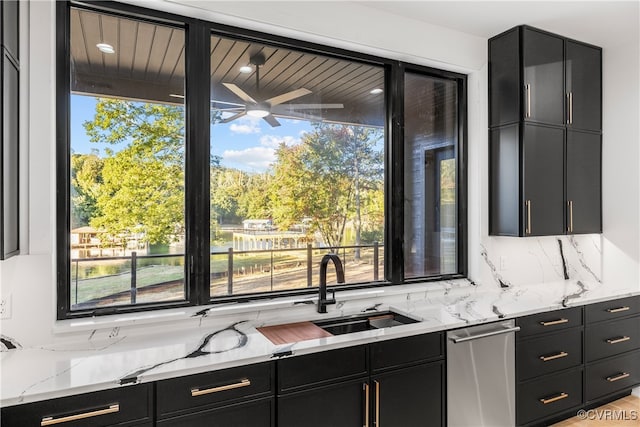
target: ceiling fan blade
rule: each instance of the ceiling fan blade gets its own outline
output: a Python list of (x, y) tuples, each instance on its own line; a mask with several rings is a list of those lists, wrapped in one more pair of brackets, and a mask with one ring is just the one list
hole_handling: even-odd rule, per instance
[(235, 102), (231, 102), (219, 100), (210, 100), (211, 104), (221, 104), (235, 106), (239, 107), (243, 107), (246, 105), (244, 104), (243, 104)]
[(300, 121), (300, 120), (307, 121), (323, 122), (324, 118), (307, 112), (287, 111), (272, 111), (272, 115), (280, 119), (286, 119)]
[(319, 109), (317, 110), (326, 109), (339, 109), (344, 108), (344, 105), (340, 103), (333, 104), (291, 104), (281, 105), (276, 108), (281, 109), (292, 110), (305, 109)]
[(281, 126), (280, 122), (272, 115), (271, 114), (267, 116), (263, 118), (263, 119), (273, 127), (276, 127)]
[(265, 101), (272, 106), (278, 105), (289, 101), (303, 96), (312, 93), (309, 89), (301, 88), (271, 98)]
[(236, 85), (232, 83), (223, 83), (224, 86), (231, 91), (237, 96), (244, 101), (248, 103), (257, 104), (257, 101), (256, 101), (250, 96), (240, 88)]
[(241, 112), (226, 118), (220, 121), (222, 123), (228, 123), (230, 122), (246, 115), (246, 111), (243, 111)]

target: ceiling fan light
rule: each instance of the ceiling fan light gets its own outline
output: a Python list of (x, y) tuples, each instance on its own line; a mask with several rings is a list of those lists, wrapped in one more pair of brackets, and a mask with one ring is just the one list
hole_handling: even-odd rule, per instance
[(248, 65), (244, 65), (239, 68), (239, 71), (242, 73), (246, 73), (244, 74), (250, 73), (254, 70), (253, 69), (252, 67)]
[(383, 89), (379, 88), (375, 88), (370, 91), (371, 94), (379, 94), (383, 92)]
[(267, 110), (259, 107), (252, 109), (247, 109), (247, 115), (252, 116), (250, 117), (262, 118), (266, 117), (271, 113)]

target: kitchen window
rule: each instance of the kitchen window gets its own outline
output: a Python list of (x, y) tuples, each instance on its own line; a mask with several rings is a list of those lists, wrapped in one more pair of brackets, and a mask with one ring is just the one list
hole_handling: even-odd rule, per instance
[(58, 220), (58, 319), (316, 292), (319, 260), (327, 251), (337, 253), (345, 267), (346, 283), (336, 286), (352, 288), (387, 285), (465, 276), (465, 77), (461, 75), (191, 19), (127, 5), (58, 3), (58, 132), (57, 136)]

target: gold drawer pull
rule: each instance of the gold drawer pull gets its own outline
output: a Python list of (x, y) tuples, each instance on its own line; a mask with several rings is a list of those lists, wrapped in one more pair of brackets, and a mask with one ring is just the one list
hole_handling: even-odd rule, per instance
[(558, 395), (550, 398), (541, 398), (540, 401), (541, 402), (546, 405), (566, 398), (570, 396), (566, 393), (563, 392)]
[(624, 337), (609, 339), (607, 339), (606, 342), (610, 344), (615, 344), (627, 341), (629, 341), (631, 338), (627, 336), (622, 336)]
[(218, 392), (230, 390), (243, 387), (252, 385), (249, 379), (242, 379), (240, 382), (207, 389), (201, 390), (197, 388), (191, 389), (191, 396), (194, 397)]
[(561, 319), (550, 321), (542, 321), (539, 323), (543, 326), (550, 326), (567, 323), (569, 322), (569, 320), (565, 318), (561, 318)]
[(610, 308), (606, 310), (607, 312), (612, 313), (616, 313), (630, 310), (630, 307), (628, 306), (624, 306), (622, 307), (614, 308)]
[(622, 373), (620, 374), (615, 376), (607, 377), (606, 380), (610, 382), (614, 382), (623, 379), (627, 378), (631, 375), (628, 373)]
[(567, 357), (568, 355), (568, 353), (563, 351), (554, 355), (548, 356), (540, 356), (540, 359), (545, 362), (561, 358)]
[(370, 387), (368, 383), (363, 383), (363, 387), (365, 391), (365, 412), (364, 416), (365, 418), (365, 422), (364, 427), (370, 427), (369, 421), (369, 417), (370, 409), (369, 411), (370, 393)]
[(47, 426), (69, 422), (93, 417), (115, 413), (119, 412), (119, 404), (113, 404), (106, 408), (83, 413), (72, 415), (67, 416), (59, 418), (49, 417), (42, 418), (40, 426)]

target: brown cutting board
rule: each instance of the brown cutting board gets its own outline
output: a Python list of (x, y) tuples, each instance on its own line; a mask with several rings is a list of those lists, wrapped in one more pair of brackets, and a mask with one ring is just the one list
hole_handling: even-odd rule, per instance
[(260, 332), (273, 343), (277, 345), (290, 343), (312, 339), (329, 337), (333, 336), (332, 334), (319, 327), (311, 322), (300, 322), (294, 323), (256, 328)]

